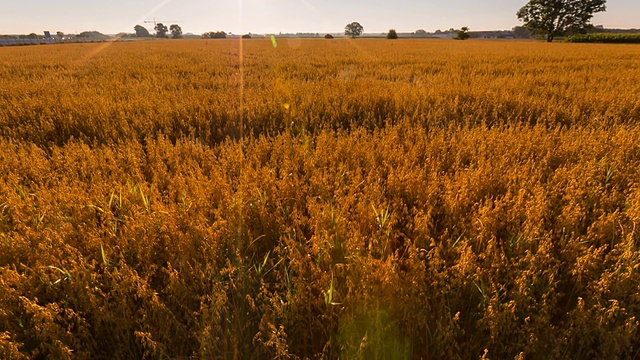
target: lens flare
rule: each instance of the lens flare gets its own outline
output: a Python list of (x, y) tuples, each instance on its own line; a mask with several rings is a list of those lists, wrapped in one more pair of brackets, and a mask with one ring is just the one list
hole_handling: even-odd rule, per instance
[[(86, 63), (93, 59), (99, 54), (105, 50), (115, 42), (121, 38), (117, 36), (114, 39), (107, 41), (89, 52), (84, 56), (77, 61), (81, 63)], [(170, 2), (173, 0), (162, 0), (149, 11), (137, 20), (139, 23), (144, 22), (144, 20), (148, 18), (154, 14)]]

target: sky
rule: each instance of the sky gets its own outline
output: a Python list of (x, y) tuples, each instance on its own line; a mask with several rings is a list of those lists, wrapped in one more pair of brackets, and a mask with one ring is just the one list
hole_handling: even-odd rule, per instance
[[(412, 32), (418, 29), (423, 29), (429, 32), (467, 26), (472, 30), (495, 30), (510, 29), (519, 24), (515, 12), (528, 1), (524, 0), (314, 0), (56, 0), (1, 0), (0, 11), (0, 34), (16, 34), (41, 33), (46, 30), (53, 32), (76, 33), (93, 30), (108, 34), (123, 32), (134, 32), (133, 27), (138, 23), (153, 31), (153, 23), (143, 23), (155, 19), (169, 25), (175, 23), (180, 25), (184, 33), (200, 34), (209, 31), (223, 31), (236, 34), (253, 33), (315, 33), (342, 32), (347, 23), (358, 21), (363, 25), (366, 33), (385, 32), (392, 28), (402, 32)], [(609, 28), (640, 28), (640, 0), (608, 0), (606, 13), (596, 14), (591, 23)]]

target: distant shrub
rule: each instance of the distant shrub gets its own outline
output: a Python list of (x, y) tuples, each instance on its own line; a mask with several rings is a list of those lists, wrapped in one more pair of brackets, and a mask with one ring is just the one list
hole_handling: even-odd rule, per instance
[(466, 40), (470, 38), (469, 29), (466, 25), (456, 32), (456, 36), (453, 38), (456, 40)]
[(83, 32), (82, 32), (75, 37), (80, 38), (90, 38), (103, 39), (107, 39), (110, 37), (97, 31), (85, 31)]
[(242, 39), (249, 39), (253, 38), (250, 36), (252, 35), (246, 34), (242, 36)]
[(327, 34), (323, 37), (326, 39), (334, 39), (334, 36), (330, 34)]
[(388, 33), (387, 34), (386, 38), (389, 39), (398, 39), (398, 35), (395, 29), (390, 29)]
[(640, 43), (640, 33), (623, 34), (601, 33), (595, 33), (591, 34), (581, 34), (570, 36), (565, 39), (565, 42), (578, 43)]
[(228, 36), (227, 35), (224, 31), (217, 31), (213, 32), (207, 32), (203, 34), (202, 35), (203, 38), (208, 39), (224, 39)]

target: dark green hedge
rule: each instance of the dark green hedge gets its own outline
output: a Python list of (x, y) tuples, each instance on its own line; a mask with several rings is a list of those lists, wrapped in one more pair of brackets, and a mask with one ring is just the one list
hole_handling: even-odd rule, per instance
[(640, 33), (628, 34), (599, 33), (598, 33), (591, 34), (583, 34), (570, 36), (565, 39), (566, 42), (581, 43), (640, 43)]

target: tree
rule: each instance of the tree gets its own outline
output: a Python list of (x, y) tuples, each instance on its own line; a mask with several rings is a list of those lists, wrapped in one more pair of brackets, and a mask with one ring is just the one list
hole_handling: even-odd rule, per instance
[(345, 26), (345, 35), (349, 36), (352, 38), (359, 36), (363, 33), (364, 29), (362, 25), (357, 22), (353, 22)]
[(519, 20), (524, 22), (525, 27), (533, 34), (545, 37), (548, 42), (552, 42), (555, 37), (563, 35), (569, 32), (573, 33), (582, 32), (590, 26), (589, 22), (595, 13), (606, 11), (606, 0), (531, 0), (516, 13)]
[(426, 37), (428, 34), (426, 30), (422, 29), (419, 29), (415, 31), (415, 36), (422, 37)]
[(203, 38), (208, 39), (224, 39), (228, 36), (227, 35), (224, 31), (217, 31), (213, 32), (206, 32), (203, 34), (202, 35)]
[(514, 38), (523, 39), (531, 38), (531, 35), (526, 27), (522, 26), (516, 26), (512, 29), (512, 33), (514, 37)]
[(134, 28), (134, 29), (136, 33), (136, 37), (149, 37), (151, 36), (148, 30), (144, 27), (140, 25), (136, 25)]
[(60, 31), (58, 31), (57, 30), (56, 35), (60, 41), (61, 40), (62, 40), (64, 36), (64, 33)]
[(172, 24), (169, 28), (172, 34), (172, 38), (175, 39), (183, 38), (182, 37), (182, 31), (180, 26), (176, 24)]
[(167, 38), (167, 34), (168, 30), (167, 26), (161, 23), (157, 23), (154, 29), (156, 32), (156, 37), (161, 38)]
[(97, 31), (85, 31), (75, 36), (78, 38), (85, 38), (98, 39), (105, 40), (109, 39), (109, 36), (101, 33)]
[(334, 36), (331, 34), (327, 34), (323, 37), (326, 39), (334, 39)]
[(456, 36), (453, 38), (456, 40), (465, 40), (469, 38), (470, 38), (469, 29), (466, 25), (456, 32)]
[(398, 39), (398, 35), (395, 29), (390, 29), (387, 34), (386, 37), (388, 39)]

